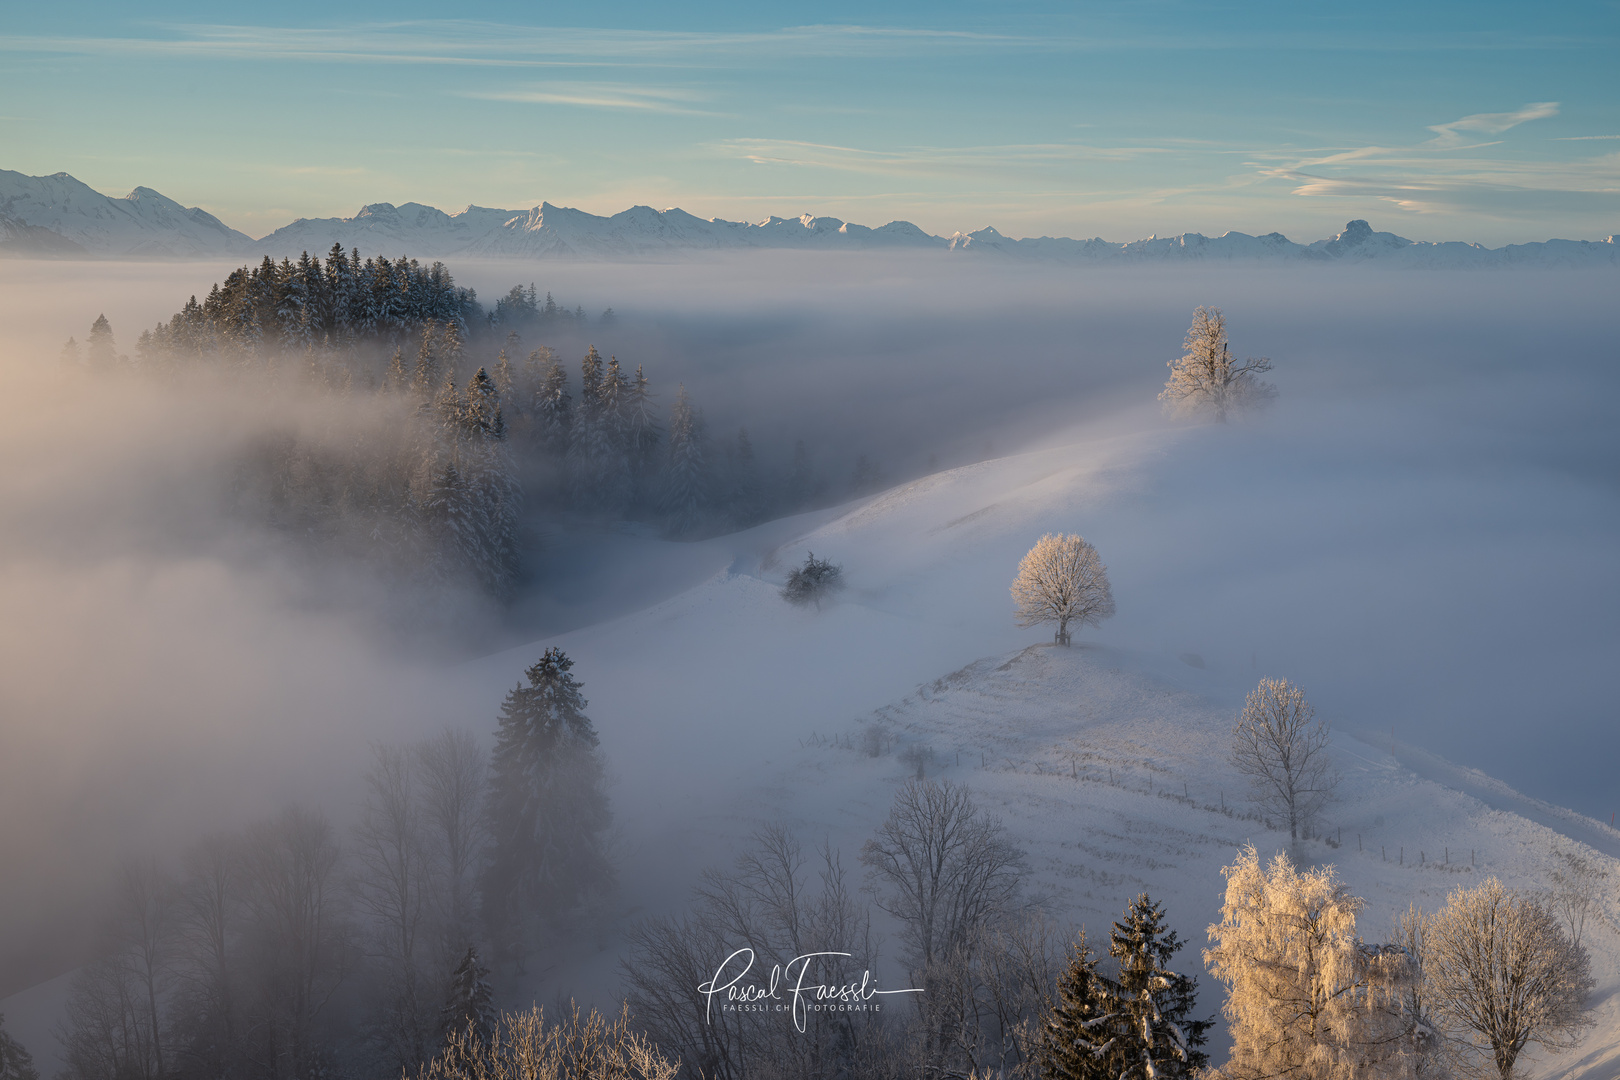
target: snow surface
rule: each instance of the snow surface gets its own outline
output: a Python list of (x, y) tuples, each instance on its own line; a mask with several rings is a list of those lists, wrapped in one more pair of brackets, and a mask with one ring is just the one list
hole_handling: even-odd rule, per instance
[[(89, 253), (137, 258), (166, 257), (198, 257), (247, 252), (253, 238), (228, 227), (201, 208), (187, 208), (148, 187), (137, 187), (123, 198), (106, 197), (64, 172), (36, 178), (8, 170), (0, 170), (0, 219), (49, 231)], [(72, 250), (38, 241), (26, 246), (30, 254), (56, 247), (58, 251)]]

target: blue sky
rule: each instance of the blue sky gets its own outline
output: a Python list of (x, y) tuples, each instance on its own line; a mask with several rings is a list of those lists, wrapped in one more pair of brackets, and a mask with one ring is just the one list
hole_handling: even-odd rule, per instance
[(25, 5), (5, 0), (0, 27), (0, 167), (36, 174), (65, 170), (109, 194), (146, 184), (257, 236), (295, 217), (350, 214), (367, 201), (525, 208), (544, 200), (606, 214), (640, 203), (738, 219), (812, 212), (875, 225), (902, 217), (940, 234), (992, 225), (1007, 233), (1133, 238), (1154, 233), (1280, 230), (1299, 240), (1319, 239), (1355, 216), (1415, 238), (1507, 243), (1559, 236), (1598, 238), (1620, 230), (1620, 3), (1330, 3), (668, 4), (287, 3), (253, 8), (214, 3)]

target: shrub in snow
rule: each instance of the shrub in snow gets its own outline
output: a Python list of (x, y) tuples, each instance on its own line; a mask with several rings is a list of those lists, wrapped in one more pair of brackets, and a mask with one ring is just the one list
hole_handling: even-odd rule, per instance
[(808, 553), (805, 565), (792, 571), (782, 592), (783, 598), (791, 603), (800, 604), (815, 603), (819, 610), (822, 599), (842, 588), (844, 584), (841, 567), (833, 564), (824, 559), (817, 559), (812, 553)]

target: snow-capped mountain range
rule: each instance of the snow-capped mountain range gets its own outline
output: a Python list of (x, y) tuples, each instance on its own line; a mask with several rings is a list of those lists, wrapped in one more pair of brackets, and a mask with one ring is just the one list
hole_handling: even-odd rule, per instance
[(544, 202), (528, 211), (471, 206), (452, 214), (421, 204), (370, 203), (352, 217), (301, 218), (257, 240), (227, 226), (200, 208), (187, 208), (149, 188), (139, 187), (120, 199), (102, 195), (65, 172), (39, 178), (0, 169), (0, 254), (129, 258), (240, 256), (296, 257), (300, 252), (323, 253), (335, 243), (364, 252), (404, 252), (419, 258), (463, 256), (616, 260), (674, 256), (684, 252), (768, 249), (857, 250), (913, 249), (1071, 263), (1126, 262), (1377, 262), (1382, 265), (1433, 268), (1620, 266), (1620, 246), (1613, 235), (1602, 241), (1551, 240), (1492, 249), (1470, 243), (1412, 241), (1356, 220), (1334, 237), (1301, 245), (1276, 232), (1258, 236), (1233, 231), (1213, 238), (1195, 232), (1128, 242), (1046, 237), (1012, 239), (991, 227), (939, 237), (901, 220), (875, 228), (814, 215), (749, 222), (699, 218), (675, 207), (661, 211), (642, 205), (605, 217)]

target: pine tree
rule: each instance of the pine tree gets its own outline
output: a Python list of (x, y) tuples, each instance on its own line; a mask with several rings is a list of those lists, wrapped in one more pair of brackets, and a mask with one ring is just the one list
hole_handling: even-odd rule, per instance
[(110, 371), (116, 366), (117, 357), (112, 330), (106, 316), (102, 313), (93, 323), (87, 341), (87, 361), (91, 370), (100, 373)]
[(733, 527), (746, 528), (755, 524), (764, 516), (763, 501), (752, 444), (746, 428), (739, 428), (736, 443), (730, 458), (730, 470), (727, 508)]
[(654, 398), (642, 368), (639, 364), (628, 389), (624, 411), (625, 435), (633, 502), (645, 504), (657, 469), (657, 452), (663, 436), (656, 414)]
[(80, 347), (76, 340), (70, 337), (64, 345), (59, 357), (60, 362), (66, 369), (77, 370), (81, 364)]
[(661, 507), (666, 516), (666, 529), (671, 536), (684, 536), (694, 531), (707, 515), (711, 495), (703, 417), (692, 405), (683, 384), (671, 409), (668, 455), (663, 483)]
[(4, 1016), (0, 1013), (0, 1080), (39, 1080), (39, 1076), (30, 1053), (4, 1029)]
[(572, 398), (567, 388), (567, 373), (554, 351), (543, 346), (530, 354), (528, 363), (539, 371), (538, 387), (531, 411), (535, 419), (533, 435), (543, 451), (560, 460), (566, 453), (572, 422)]
[(1057, 999), (1043, 1026), (1036, 1055), (1042, 1080), (1115, 1080), (1106, 1057), (1110, 1039), (1100, 1033), (1110, 1013), (1110, 1004), (1100, 991), (1096, 957), (1092, 954), (1083, 932), (1071, 948), (1070, 963), (1057, 982)]
[(420, 340), (411, 386), (420, 395), (425, 396), (440, 379), (439, 346), (439, 326), (432, 320), (427, 320), (421, 325)]
[(571, 672), (573, 663), (561, 650), (550, 648), (525, 673), (529, 685), (516, 686), (502, 702), (491, 772), (489, 814), (492, 842), (483, 887), (485, 914), (493, 938), (522, 965), (527, 943), (537, 923), (562, 917), (590, 893), (608, 887), (614, 875), (603, 851), (603, 837), (610, 820), (595, 730), (585, 712), (587, 702)]
[(1174, 931), (1165, 931), (1163, 909), (1143, 893), (1125, 911), (1123, 920), (1112, 924), (1109, 953), (1119, 964), (1118, 979), (1099, 977), (1111, 1010), (1119, 1020), (1113, 1049), (1111, 1075), (1121, 1080), (1177, 1080), (1190, 1077), (1207, 1064), (1208, 1056), (1200, 1050), (1213, 1021), (1191, 1019), (1196, 997), (1196, 979), (1169, 970), (1170, 959), (1184, 944)]
[(470, 946), (452, 973), (445, 1006), (442, 1013), (444, 1035), (448, 1038), (469, 1032), (482, 1044), (488, 1045), (497, 1016), (492, 1001), (492, 993), (488, 980), (491, 971), (482, 964), (476, 946)]

